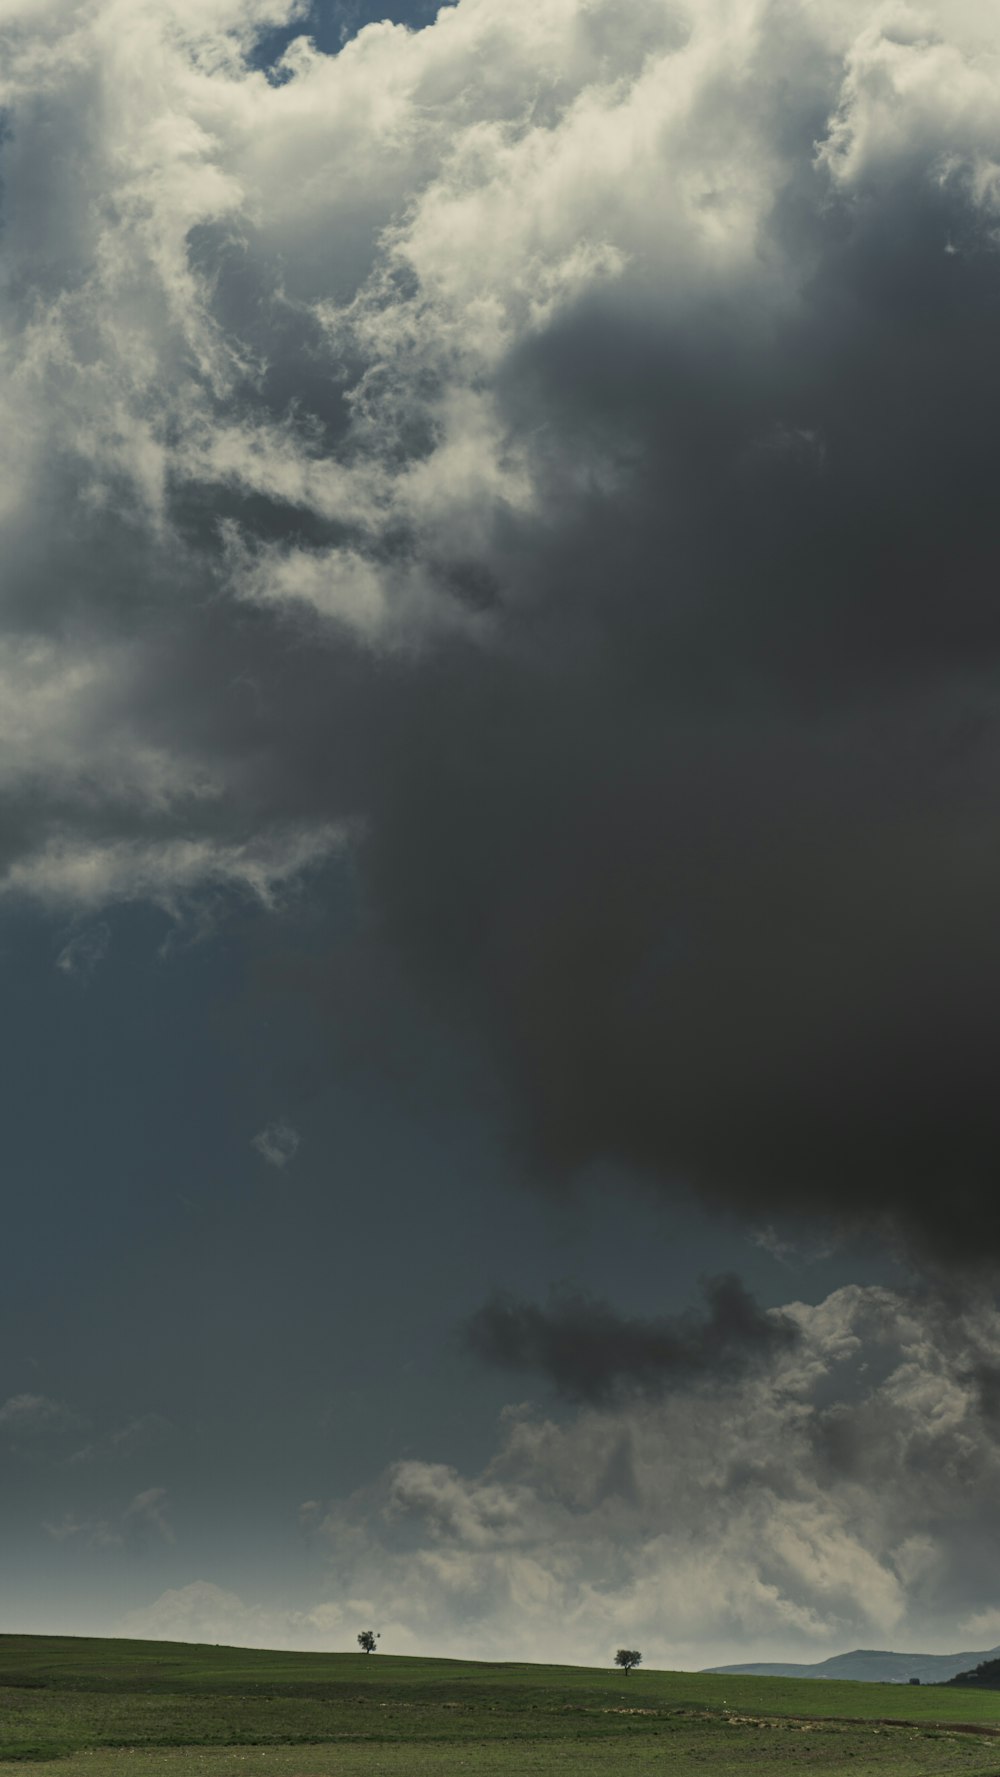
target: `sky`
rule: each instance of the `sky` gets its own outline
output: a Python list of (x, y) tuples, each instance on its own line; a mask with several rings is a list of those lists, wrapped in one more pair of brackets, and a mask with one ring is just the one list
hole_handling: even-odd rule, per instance
[(281, 0), (0, 0), (0, 1032), (6, 1268), (0, 1304), (0, 1630), (135, 1635), (337, 1651), (370, 1625), (388, 1652), (606, 1663), (624, 1642), (657, 1667), (824, 1656), (855, 1646), (986, 1650), (1000, 1642), (1000, 1193), (1000, 826), (1000, 614), (994, 510), (1000, 394), (1000, 16), (990, 0), (456, 0), (455, 5)]

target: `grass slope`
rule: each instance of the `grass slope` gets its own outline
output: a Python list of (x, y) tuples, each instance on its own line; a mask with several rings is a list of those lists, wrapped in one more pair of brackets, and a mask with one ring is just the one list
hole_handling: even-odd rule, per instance
[[(56, 1759), (52, 1777), (180, 1777), (186, 1770), (213, 1777), (260, 1772), (262, 1777), (430, 1777), (436, 1773), (601, 1772), (643, 1777), (669, 1764), (729, 1777), (752, 1770), (765, 1777), (811, 1768), (834, 1777), (903, 1777), (955, 1771), (978, 1777), (1000, 1773), (1000, 1698), (989, 1693), (745, 1676), (639, 1671), (626, 1677), (616, 1670), (402, 1658), (388, 1655), (282, 1653), (167, 1643), (0, 1636), (0, 1772), (24, 1772), (25, 1761)], [(964, 1723), (980, 1732), (954, 1731)]]

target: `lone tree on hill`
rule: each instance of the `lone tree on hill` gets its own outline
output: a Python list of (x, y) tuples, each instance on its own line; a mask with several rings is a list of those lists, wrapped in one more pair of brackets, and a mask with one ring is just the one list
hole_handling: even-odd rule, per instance
[(359, 1632), (357, 1638), (358, 1644), (367, 1655), (376, 1650), (376, 1643), (380, 1635), (368, 1629)]
[(619, 1648), (614, 1657), (614, 1663), (625, 1671), (626, 1675), (642, 1662), (642, 1653), (637, 1649)]

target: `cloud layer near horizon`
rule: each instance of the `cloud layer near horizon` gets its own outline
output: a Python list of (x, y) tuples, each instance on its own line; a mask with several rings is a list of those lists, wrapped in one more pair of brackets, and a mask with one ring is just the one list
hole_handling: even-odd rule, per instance
[(326, 859), (351, 851), (375, 932), (434, 1005), (473, 1023), (503, 1076), (526, 1153), (558, 1172), (607, 1156), (758, 1214), (793, 1209), (901, 1228), (940, 1257), (996, 1256), (1000, 972), (995, 479), (1000, 111), (998, 48), (983, 7), (771, 0), (462, 0), (423, 32), (372, 25), (332, 57), (300, 38), (269, 73), (248, 61), (258, 29), (291, 17), (289, 6), (237, 0), (2, 0), (4, 269), (0, 288), (3, 626), (0, 708), (3, 893), (83, 913), (142, 897), (178, 913), (241, 894), (275, 906)]
[(277, 1645), (347, 1647), (367, 1621), (380, 1628), (387, 1651), (448, 1653), (483, 1658), (540, 1658), (606, 1664), (617, 1644), (640, 1645), (649, 1664), (685, 1667), (747, 1656), (817, 1659), (848, 1645), (988, 1647), (1000, 1639), (993, 1523), (1000, 1465), (995, 1402), (982, 1382), (1000, 1366), (1000, 1319), (982, 1302), (950, 1313), (939, 1302), (849, 1285), (814, 1307), (791, 1303), (784, 1311), (800, 1332), (769, 1364), (737, 1379), (705, 1379), (685, 1395), (589, 1407), (563, 1423), (526, 1404), (506, 1410), (495, 1455), (479, 1474), (409, 1457), (347, 1500), (305, 1503), (300, 1522), (324, 1570), (314, 1606), (291, 1611), (241, 1598), (205, 1579), (175, 1588), (125, 1623), (128, 1633)]

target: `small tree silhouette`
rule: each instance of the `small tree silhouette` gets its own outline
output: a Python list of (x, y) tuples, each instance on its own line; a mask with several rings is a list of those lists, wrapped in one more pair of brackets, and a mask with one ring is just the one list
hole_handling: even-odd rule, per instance
[(381, 1635), (368, 1629), (359, 1632), (357, 1638), (358, 1644), (367, 1655), (376, 1650), (376, 1643)]
[(642, 1653), (637, 1649), (619, 1648), (614, 1657), (614, 1663), (625, 1671), (626, 1675), (642, 1662)]

